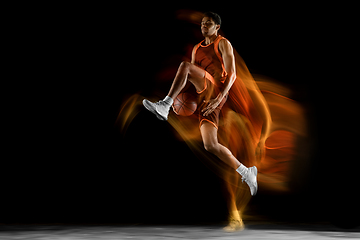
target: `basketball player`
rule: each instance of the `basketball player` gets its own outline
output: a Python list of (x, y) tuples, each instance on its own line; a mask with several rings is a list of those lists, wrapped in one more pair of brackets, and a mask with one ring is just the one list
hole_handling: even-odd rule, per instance
[(227, 99), (228, 93), (236, 78), (235, 59), (232, 46), (228, 40), (217, 34), (221, 24), (221, 19), (219, 15), (215, 13), (209, 12), (204, 14), (201, 24), (201, 33), (206, 38), (193, 48), (191, 62), (182, 62), (179, 67), (168, 94), (164, 99), (154, 103), (146, 99), (143, 100), (143, 104), (147, 110), (153, 113), (161, 120), (167, 120), (170, 108), (174, 100), (189, 81), (192, 85), (193, 84), (202, 102), (200, 105), (200, 130), (205, 149), (212, 153), (235, 170), (242, 176), (242, 180), (246, 182), (250, 189), (251, 195), (255, 195), (257, 191), (257, 169), (255, 166), (247, 168), (237, 159), (234, 156), (229, 149), (219, 143), (217, 135), (220, 112), (224, 104)]

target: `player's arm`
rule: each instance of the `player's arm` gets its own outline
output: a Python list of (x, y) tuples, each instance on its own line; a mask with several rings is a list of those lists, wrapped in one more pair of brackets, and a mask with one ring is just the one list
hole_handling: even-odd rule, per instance
[(236, 74), (235, 59), (232, 46), (231, 45), (229, 41), (225, 39), (224, 39), (219, 42), (219, 49), (222, 55), (224, 66), (227, 73), (227, 77), (224, 82), (224, 86), (223, 90), (219, 95), (219, 101), (221, 102), (223, 98), (228, 92), (233, 84), (236, 78)]
[(191, 63), (194, 64), (195, 64), (195, 55), (196, 51), (195, 51), (197, 47), (197, 45), (195, 45), (192, 51), (191, 59)]

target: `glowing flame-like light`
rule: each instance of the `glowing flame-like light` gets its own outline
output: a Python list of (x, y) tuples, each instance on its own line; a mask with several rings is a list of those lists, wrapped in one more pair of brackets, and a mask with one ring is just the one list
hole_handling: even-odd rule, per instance
[[(258, 176), (259, 188), (272, 191), (283, 192), (289, 191), (289, 173), (291, 164), (299, 150), (296, 145), (296, 139), (306, 135), (306, 123), (303, 106), (291, 99), (291, 91), (285, 87), (278, 84), (269, 78), (263, 76), (251, 75), (242, 58), (234, 51), (236, 62), (236, 68), (237, 78), (229, 93), (229, 98), (223, 109), (218, 134), (219, 142), (228, 148), (239, 161), (248, 167), (256, 165), (259, 171)], [(176, 131), (181, 139), (186, 142), (195, 155), (208, 167), (225, 181), (229, 195), (228, 200), (230, 215), (235, 218), (238, 211), (243, 212), (251, 197), (246, 184), (242, 183), (239, 174), (231, 168), (227, 166), (214, 156), (207, 154), (202, 145), (200, 133), (198, 129), (198, 116), (181, 117), (171, 113), (168, 121)], [(130, 97), (122, 106), (117, 119), (117, 123), (121, 131), (125, 131), (131, 122), (141, 109), (143, 97), (137, 94)], [(193, 11), (186, 10), (178, 12), (178, 18), (199, 24), (202, 14)], [(265, 136), (265, 145), (260, 154), (256, 153), (261, 133)]]

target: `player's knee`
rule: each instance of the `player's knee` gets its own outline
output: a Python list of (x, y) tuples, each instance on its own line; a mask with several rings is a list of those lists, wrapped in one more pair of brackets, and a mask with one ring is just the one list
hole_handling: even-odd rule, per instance
[(218, 149), (218, 144), (216, 143), (205, 143), (204, 146), (205, 150), (214, 154), (217, 153)]
[(179, 69), (180, 68), (184, 70), (189, 71), (191, 63), (186, 61), (185, 61), (181, 62)]

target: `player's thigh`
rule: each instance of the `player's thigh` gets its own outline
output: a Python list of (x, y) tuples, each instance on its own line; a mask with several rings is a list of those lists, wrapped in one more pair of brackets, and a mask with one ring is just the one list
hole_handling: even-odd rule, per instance
[(213, 124), (207, 121), (202, 121), (200, 129), (201, 134), (205, 149), (206, 148), (210, 148), (215, 146), (218, 144), (217, 133), (218, 130), (217, 129)]
[(189, 71), (188, 74), (188, 79), (195, 87), (197, 91), (200, 91), (204, 89), (205, 83), (205, 70), (191, 63), (188, 62), (186, 63)]

